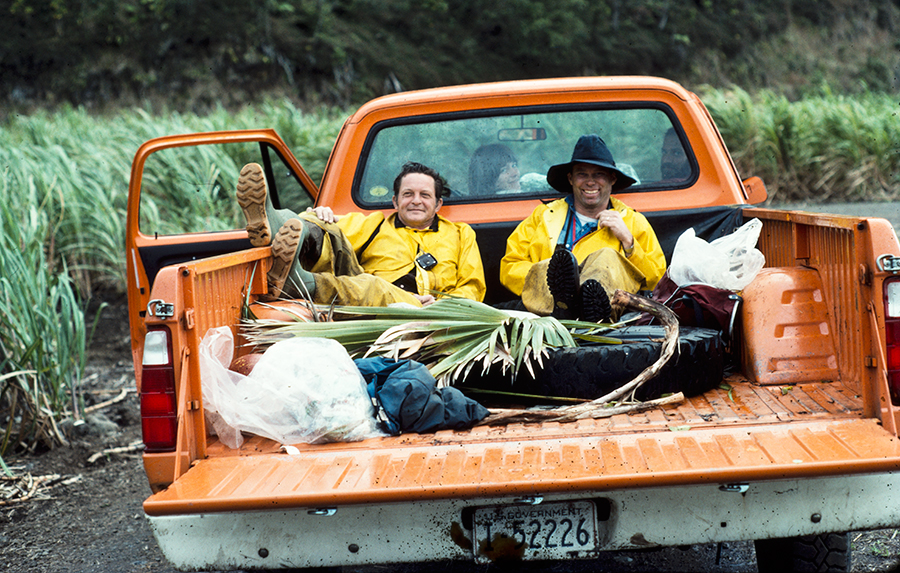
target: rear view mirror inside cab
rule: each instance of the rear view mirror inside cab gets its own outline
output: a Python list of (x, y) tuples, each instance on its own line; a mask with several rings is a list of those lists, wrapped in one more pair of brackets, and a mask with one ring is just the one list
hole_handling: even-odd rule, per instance
[(546, 132), (544, 128), (540, 128), (522, 127), (524, 128), (506, 129), (501, 129), (498, 133), (498, 141), (538, 141), (546, 139)]

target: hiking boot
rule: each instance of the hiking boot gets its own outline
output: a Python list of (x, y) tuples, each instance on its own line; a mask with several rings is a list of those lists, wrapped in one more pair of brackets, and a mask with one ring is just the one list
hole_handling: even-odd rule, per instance
[(548, 264), (547, 273), (547, 284), (553, 299), (553, 310), (551, 315), (558, 319), (577, 319), (580, 313), (579, 286), (579, 273), (578, 262), (574, 254), (563, 246), (557, 246)]
[(611, 305), (607, 294), (601, 283), (594, 279), (590, 279), (581, 284), (581, 302), (582, 306), (581, 319), (590, 322), (601, 322), (610, 318), (612, 311)]
[(272, 241), (272, 249), (273, 263), (267, 277), (271, 294), (276, 297), (301, 298), (311, 300), (316, 288), (313, 274), (303, 268), (298, 259), (298, 254), (309, 237), (309, 229), (299, 218), (290, 218), (279, 228)]
[(290, 218), (295, 215), (290, 211), (285, 209), (275, 209), (268, 194), (266, 180), (262, 167), (256, 163), (249, 163), (243, 167), (240, 173), (236, 189), (236, 197), (247, 221), (246, 228), (252, 245), (257, 247), (266, 246), (272, 243), (274, 231), (278, 229)]

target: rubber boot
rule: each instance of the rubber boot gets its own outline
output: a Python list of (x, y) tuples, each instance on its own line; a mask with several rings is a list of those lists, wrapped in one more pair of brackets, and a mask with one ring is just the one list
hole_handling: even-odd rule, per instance
[(274, 232), (281, 228), (286, 221), (297, 215), (288, 209), (275, 209), (268, 194), (266, 180), (262, 167), (256, 163), (249, 163), (243, 167), (240, 173), (236, 190), (236, 197), (247, 221), (246, 228), (252, 245), (256, 247), (267, 246), (272, 243)]
[[(607, 301), (612, 298), (616, 290), (620, 289), (630, 293), (636, 293), (646, 285), (646, 279), (638, 268), (615, 249), (603, 248), (588, 255), (580, 268), (580, 277), (582, 281), (582, 305), (591, 305), (598, 310), (605, 306), (601, 300), (597, 298), (602, 296), (597, 289), (593, 290), (591, 296), (596, 298), (589, 303), (584, 292), (584, 283), (593, 278), (606, 294)], [(621, 313), (621, 309), (611, 309), (610, 319), (617, 320)]]
[(581, 312), (581, 304), (579, 288), (579, 269), (578, 262), (574, 254), (563, 246), (557, 246), (549, 262), (547, 269), (547, 285), (553, 298), (553, 310), (551, 315), (558, 319), (577, 319)]
[(304, 268), (314, 273), (330, 273), (341, 276), (345, 275), (354, 276), (366, 272), (359, 263), (352, 245), (338, 226), (334, 223), (325, 223), (309, 212), (298, 215), (310, 231), (310, 252), (300, 256), (304, 263)]
[(313, 273), (305, 270), (298, 259), (304, 243), (309, 237), (309, 229), (299, 218), (289, 218), (279, 229), (272, 241), (272, 249), (273, 263), (267, 277), (271, 294), (275, 297), (302, 298), (312, 301), (316, 290), (316, 285)]

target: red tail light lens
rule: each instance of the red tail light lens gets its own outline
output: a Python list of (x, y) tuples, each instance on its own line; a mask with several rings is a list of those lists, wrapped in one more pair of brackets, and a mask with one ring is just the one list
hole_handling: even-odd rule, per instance
[(177, 429), (177, 408), (176, 403), (174, 365), (172, 357), (171, 338), (169, 330), (164, 327), (149, 330), (145, 338), (144, 346), (140, 399), (143, 439), (146, 452), (166, 452), (175, 450)]
[(885, 328), (886, 348), (887, 372), (892, 404), (900, 407), (900, 277), (885, 280), (883, 288), (885, 311)]

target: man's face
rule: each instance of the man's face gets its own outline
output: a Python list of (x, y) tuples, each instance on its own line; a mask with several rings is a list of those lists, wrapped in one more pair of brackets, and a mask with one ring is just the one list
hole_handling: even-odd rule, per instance
[(683, 149), (676, 134), (666, 134), (661, 151), (661, 162), (660, 171), (662, 180), (667, 180), (686, 179), (690, 174), (690, 169)]
[(569, 182), (573, 188), (574, 205), (577, 212), (588, 217), (597, 218), (600, 212), (607, 208), (612, 188), (617, 179), (614, 173), (607, 169), (592, 164), (582, 163), (575, 163), (571, 171), (568, 175)]
[(418, 229), (427, 229), (431, 224), (437, 212), (442, 204), (442, 200), (436, 196), (434, 179), (426, 174), (418, 173), (411, 173), (404, 176), (401, 181), (398, 192), (393, 198), (393, 205), (397, 210), (399, 219), (408, 227)]

